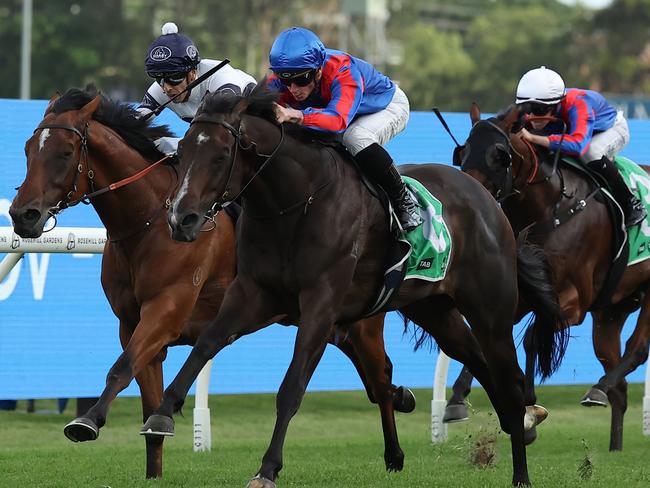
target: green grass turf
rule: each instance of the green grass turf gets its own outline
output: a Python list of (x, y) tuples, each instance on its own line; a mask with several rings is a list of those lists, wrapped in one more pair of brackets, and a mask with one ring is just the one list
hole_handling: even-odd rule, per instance
[[(0, 412), (0, 487), (79, 487), (88, 488), (244, 487), (248, 479), (255, 474), (270, 438), (275, 416), (274, 395), (224, 395), (211, 397), (213, 450), (209, 453), (193, 453), (191, 447), (193, 398), (189, 398), (184, 409), (186, 417), (176, 416), (176, 437), (165, 441), (164, 479), (144, 480), (144, 440), (137, 434), (141, 424), (139, 399), (123, 398), (116, 400), (97, 441), (75, 444), (63, 437), (63, 426), (74, 417), (74, 401), (63, 414), (25, 414), (25, 402), (20, 402), (16, 412)], [(508, 487), (512, 474), (509, 438), (501, 432), (497, 434), (497, 455), (495, 466), (481, 469), (470, 464), (471, 444), (480, 437), (498, 432), (497, 422), (482, 390), (477, 389), (471, 395), (473, 415), (470, 422), (449, 425), (449, 442), (433, 446), (430, 439), (430, 390), (417, 390), (418, 406), (413, 414), (398, 414), (398, 429), (402, 448), (406, 455), (404, 472), (388, 473), (384, 471), (382, 434), (377, 408), (367, 402), (364, 392), (336, 392), (308, 393), (299, 412), (291, 422), (284, 451), (284, 465), (277, 487)], [(537, 487), (598, 487), (617, 488), (650, 487), (650, 437), (643, 437), (641, 429), (642, 385), (630, 385), (630, 403), (625, 424), (623, 453), (608, 453), (610, 409), (580, 407), (578, 402), (586, 386), (539, 387), (538, 400), (550, 410), (550, 416), (538, 429), (538, 441), (528, 448), (528, 467), (533, 485)], [(582, 479), (578, 469), (588, 455), (593, 469), (590, 479)], [(37, 401), (37, 409), (55, 409), (54, 401)]]

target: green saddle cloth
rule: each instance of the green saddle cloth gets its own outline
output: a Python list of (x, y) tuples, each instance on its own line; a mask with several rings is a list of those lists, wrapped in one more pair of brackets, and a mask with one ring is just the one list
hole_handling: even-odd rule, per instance
[(402, 177), (409, 189), (415, 196), (420, 206), (420, 213), (424, 223), (409, 232), (402, 233), (399, 240), (407, 243), (410, 248), (405, 257), (406, 261), (406, 273), (404, 279), (419, 279), (429, 281), (439, 281), (444, 279), (448, 266), (452, 244), (450, 232), (443, 218), (443, 212), (442, 203), (431, 194), (419, 181), (406, 176)]
[[(650, 214), (650, 175), (644, 171), (641, 167), (629, 159), (618, 155), (615, 159), (616, 164), (623, 178), (629, 187), (642, 202)], [(628, 229), (628, 240), (630, 248), (629, 253), (628, 266), (645, 260), (650, 258), (650, 226), (647, 218), (639, 224)]]

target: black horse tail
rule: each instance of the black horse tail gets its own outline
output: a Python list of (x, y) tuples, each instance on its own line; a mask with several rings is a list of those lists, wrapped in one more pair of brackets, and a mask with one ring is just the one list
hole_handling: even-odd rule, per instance
[(522, 241), (518, 243), (517, 256), (517, 268), (520, 297), (534, 313), (534, 320), (532, 324), (532, 344), (537, 358), (537, 372), (541, 377), (543, 381), (552, 375), (559, 367), (565, 354), (569, 338), (569, 330), (565, 321), (562, 317), (558, 297), (552, 285), (550, 270), (542, 248), (531, 243)]

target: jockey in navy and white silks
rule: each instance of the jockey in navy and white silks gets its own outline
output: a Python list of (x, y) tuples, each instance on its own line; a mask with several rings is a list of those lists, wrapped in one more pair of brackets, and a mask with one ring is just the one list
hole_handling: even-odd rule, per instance
[[(148, 89), (137, 110), (144, 115), (153, 111), (186, 88), (188, 84), (218, 64), (218, 60), (200, 59), (198, 50), (190, 38), (179, 33), (176, 24), (169, 22), (162, 26), (162, 34), (148, 48), (145, 63), (146, 73), (155, 80)], [(256, 85), (255, 79), (247, 73), (226, 65), (204, 81), (166, 106), (188, 123), (192, 120), (205, 96), (209, 93), (222, 92), (230, 92), (236, 95), (248, 94)], [(166, 154), (175, 153), (180, 138), (163, 137), (156, 142), (158, 148)]]
[(537, 133), (531, 133), (525, 128), (520, 132), (523, 138), (535, 144), (576, 157), (605, 178), (625, 214), (625, 219), (628, 226), (636, 225), (646, 217), (646, 211), (641, 202), (631, 193), (612, 160), (616, 155), (629, 141), (630, 134), (627, 122), (621, 111), (617, 111), (599, 92), (574, 88), (566, 89), (561, 75), (543, 66), (524, 73), (517, 87), (516, 102), (523, 112), (538, 116), (553, 116), (563, 121), (566, 126), (566, 134), (562, 136), (562, 123), (545, 120), (532, 120), (531, 125)]
[(342, 134), (342, 142), (355, 158), (364, 172), (382, 186), (391, 199), (403, 230), (411, 230), (422, 222), (416, 203), (408, 192), (390, 156), (382, 146), (405, 128), (409, 118), (409, 102), (403, 91), (389, 78), (378, 71), (369, 63), (344, 52), (326, 48), (315, 33), (305, 28), (294, 27), (282, 32), (274, 42), (269, 55), (270, 67), (274, 74), (267, 79), (268, 87), (281, 93), (276, 113), (278, 122), (292, 122), (314, 130)]

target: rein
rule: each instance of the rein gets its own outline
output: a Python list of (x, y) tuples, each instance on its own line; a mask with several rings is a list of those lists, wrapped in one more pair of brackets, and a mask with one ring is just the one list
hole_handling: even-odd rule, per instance
[[(545, 234), (564, 224), (579, 213), (583, 211), (600, 190), (597, 188), (584, 198), (579, 200), (564, 210), (560, 210), (560, 204), (563, 196), (570, 199), (574, 196), (567, 194), (562, 174), (558, 169), (560, 151), (555, 151), (553, 164), (551, 172), (542, 179), (535, 181), (540, 166), (539, 157), (532, 143), (522, 137), (521, 140), (527, 147), (533, 160), (533, 167), (527, 179), (527, 184), (534, 185), (548, 182), (556, 172), (560, 178), (560, 188), (558, 200), (554, 206), (553, 217), (546, 221), (536, 221), (530, 224), (520, 231), (520, 234)], [(537, 120), (559, 121), (563, 123), (563, 131), (560, 140), (560, 147), (565, 136), (567, 127), (564, 121), (553, 116), (526, 116), (526, 122)], [(516, 151), (512, 145), (510, 145), (511, 150), (521, 158), (522, 162), (526, 159)]]

